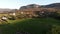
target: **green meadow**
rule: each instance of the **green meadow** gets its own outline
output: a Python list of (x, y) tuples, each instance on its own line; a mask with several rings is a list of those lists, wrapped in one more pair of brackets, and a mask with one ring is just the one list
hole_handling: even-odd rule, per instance
[[(0, 27), (0, 34), (21, 34), (18, 32), (23, 32), (21, 33), (28, 32), (30, 34), (59, 34), (60, 28), (60, 20), (58, 20), (51, 18), (26, 18), (28, 19), (23, 19), (13, 20), (9, 20), (8, 24), (1, 24)], [(58, 30), (59, 30), (59, 31), (58, 32)], [(56, 33), (56, 31), (57, 31), (57, 32)]]

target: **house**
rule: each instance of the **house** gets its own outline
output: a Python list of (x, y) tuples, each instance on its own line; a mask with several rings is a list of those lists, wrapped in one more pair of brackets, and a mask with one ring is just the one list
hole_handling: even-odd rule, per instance
[(15, 12), (11, 12), (7, 15), (11, 15), (15, 16), (17, 14)]

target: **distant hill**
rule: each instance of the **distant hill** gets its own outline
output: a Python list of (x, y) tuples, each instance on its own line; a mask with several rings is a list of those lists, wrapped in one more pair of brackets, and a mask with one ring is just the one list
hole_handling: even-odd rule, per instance
[(15, 12), (15, 9), (4, 9), (0, 8), (0, 13), (6, 13), (11, 12)]

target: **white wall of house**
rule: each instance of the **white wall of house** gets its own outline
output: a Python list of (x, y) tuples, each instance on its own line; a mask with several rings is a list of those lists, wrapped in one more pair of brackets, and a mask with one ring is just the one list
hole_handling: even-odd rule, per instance
[(16, 13), (13, 13), (13, 15), (16, 15)]

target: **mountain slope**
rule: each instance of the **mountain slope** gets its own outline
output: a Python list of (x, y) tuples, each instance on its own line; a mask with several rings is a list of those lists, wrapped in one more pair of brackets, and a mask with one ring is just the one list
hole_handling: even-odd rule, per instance
[(41, 7), (48, 8), (56, 8), (60, 9), (60, 3), (55, 3), (51, 4), (43, 6)]

